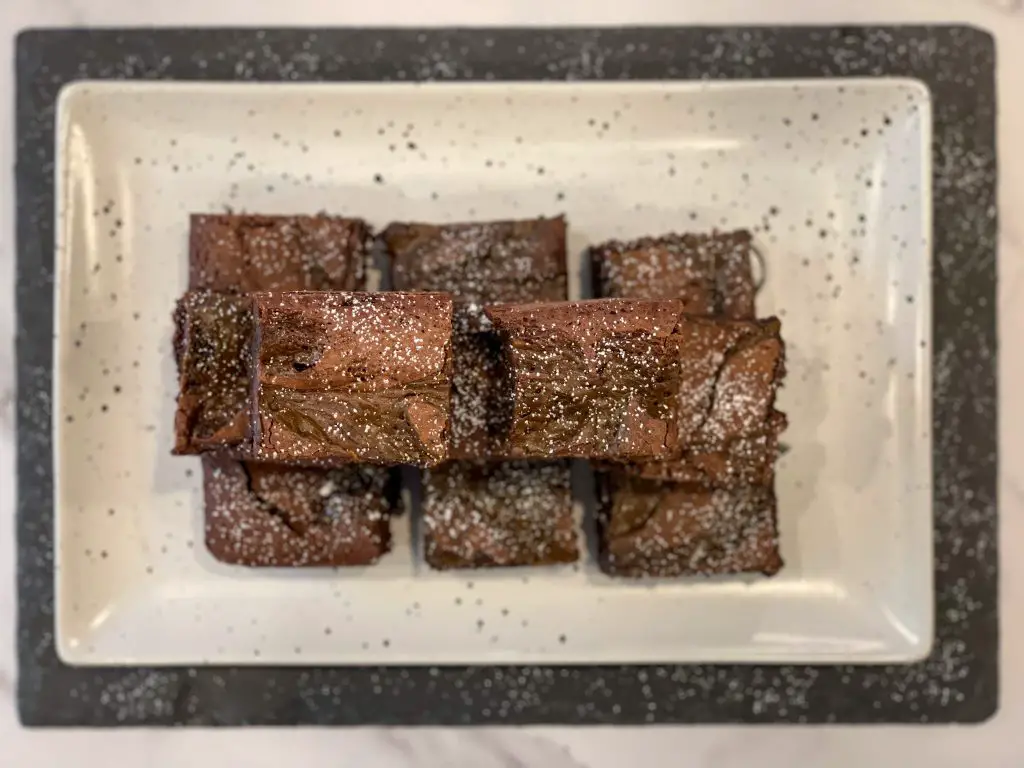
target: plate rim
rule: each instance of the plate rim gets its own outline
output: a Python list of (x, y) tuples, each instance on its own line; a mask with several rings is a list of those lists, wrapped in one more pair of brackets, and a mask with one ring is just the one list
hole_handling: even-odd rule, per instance
[[(17, 232), (16, 297), (18, 602), (19, 716), (28, 725), (583, 723), (703, 722), (977, 722), (991, 716), (998, 703), (997, 453), (995, 46), (991, 34), (970, 26), (796, 27), (691, 27), (440, 29), (185, 29), (27, 30), (16, 38)], [(973, 378), (953, 375), (933, 385), (933, 470), (937, 604), (935, 649), (921, 664), (878, 666), (669, 665), (444, 667), (192, 668), (71, 667), (58, 661), (53, 636), (52, 334), (53, 318), (54, 104), (63, 84), (81, 79), (291, 80), (264, 54), (239, 74), (224, 52), (264, 48), (292, 61), (305, 44), (325, 53), (302, 80), (355, 81), (402, 79), (403, 66), (435, 51), (450, 65), (439, 79), (500, 80), (614, 79), (763, 79), (780, 77), (903, 76), (923, 82), (933, 98), (933, 159), (942, 159), (942, 138), (955, 129), (983, 172), (972, 190), (951, 184), (957, 163), (933, 163), (933, 225), (934, 254), (952, 257), (933, 263), (933, 368), (941, 351), (977, 349)], [(753, 693), (781, 686), (802, 692), (781, 706), (728, 693), (735, 681)], [(984, 537), (988, 545), (983, 559), (952, 551), (955, 535)], [(535, 701), (510, 707), (507, 694), (521, 679), (544, 693)], [(727, 55), (753, 43), (769, 51), (767, 58), (707, 57), (722, 45)], [(98, 706), (105, 691), (137, 690), (132, 706)], [(954, 578), (975, 607), (960, 622), (945, 617), (949, 607), (962, 604)], [(362, 697), (359, 710), (335, 702), (334, 688)], [(606, 53), (600, 72), (580, 66), (596, 49)], [(899, 688), (903, 705), (878, 695), (878, 687)], [(277, 691), (269, 703), (251, 695), (269, 682)], [(956, 416), (957, 433), (942, 429), (943, 416)], [(970, 233), (954, 226), (957, 218), (975, 222)], [(591, 688), (598, 683), (607, 695), (595, 701)], [(211, 52), (201, 68), (193, 51)], [(848, 61), (835, 56), (838, 51), (857, 54)], [(957, 438), (970, 432), (970, 448)], [(963, 303), (973, 302), (968, 323)]]

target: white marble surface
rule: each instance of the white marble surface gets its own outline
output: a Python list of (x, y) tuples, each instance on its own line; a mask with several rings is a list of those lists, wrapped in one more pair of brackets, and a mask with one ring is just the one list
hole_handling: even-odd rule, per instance
[[(645, 729), (559, 728), (451, 730), (447, 729), (272, 730), (224, 731), (135, 730), (126, 732), (25, 731), (17, 725), (14, 702), (13, 387), (13, 175), (9, 172), (0, 181), (0, 363), (0, 562), (5, 570), (0, 585), (0, 685), (0, 765), (9, 768), (62, 765), (126, 765), (171, 766), (244, 765), (250, 768), (288, 764), (384, 767), (399, 766), (529, 766), (533, 767), (642, 765), (785, 768), (792, 766), (960, 766), (969, 760), (979, 767), (1024, 765), (1024, 513), (1024, 400), (1004, 398), (1001, 404), (1002, 704), (997, 717), (983, 726), (920, 728), (665, 727)], [(1024, 4), (1019, 0), (527, 0), (379, 0), (373, 3), (356, 0), (2, 0), (0, 7), (0, 61), (12, 62), (12, 34), (24, 26), (110, 25), (345, 24), (524, 24), (760, 22), (793, 23), (940, 21), (970, 22), (995, 32), (999, 44), (1000, 146), (1000, 334), (1011, 341), (1024, 324), (1024, 151)], [(13, 83), (9, 73), (0, 84), (0, 166), (13, 169)], [(1011, 391), (1024, 375), (1024, 356), (1017, 345), (1005, 342), (1001, 350), (1001, 392)]]

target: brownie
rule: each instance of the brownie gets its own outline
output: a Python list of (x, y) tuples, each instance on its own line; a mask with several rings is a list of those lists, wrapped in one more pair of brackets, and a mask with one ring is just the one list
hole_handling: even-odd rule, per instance
[(248, 433), (248, 415), (249, 383), (247, 359), (252, 327), (251, 303), (245, 297), (208, 291), (190, 291), (179, 299), (174, 314), (175, 329), (174, 350), (179, 376), (179, 392), (175, 417), (175, 454), (192, 454), (213, 450), (241, 452)]
[(251, 566), (368, 566), (390, 549), (390, 518), (397, 492), (392, 471), (381, 467), (345, 467), (327, 470), (238, 461), (224, 456), (207, 455), (202, 458), (204, 479), (206, 547), (219, 562)]
[(254, 459), (279, 462), (354, 462), (430, 466), (448, 458), (449, 408), (451, 371), (452, 304), (450, 295), (437, 293), (260, 292), (252, 294), (254, 321), (252, 352), (252, 438)]
[(733, 321), (688, 316), (681, 319), (675, 331), (681, 358), (681, 383), (678, 409), (680, 454), (666, 459), (634, 461), (617, 464), (626, 471), (644, 477), (725, 487), (743, 484), (770, 484), (774, 477), (775, 464), (780, 454), (779, 437), (787, 424), (786, 415), (774, 409), (776, 395), (784, 377), (784, 346), (780, 336), (780, 324), (776, 318), (754, 321)]
[(786, 425), (774, 407), (777, 391), (785, 374), (784, 347), (780, 334), (781, 324), (777, 318), (752, 321), (726, 321), (708, 318), (687, 317), (675, 328), (680, 352), (679, 435), (681, 443), (688, 447), (720, 450), (740, 440), (756, 437), (767, 431), (780, 430)]
[(425, 557), (431, 567), (438, 569), (550, 565), (577, 561), (579, 554), (579, 541), (573, 512), (569, 462), (539, 462), (513, 461), (493, 463), (458, 461), (428, 470), (425, 476), (423, 510)]
[[(745, 320), (753, 318), (755, 289), (751, 267), (751, 238), (749, 232), (741, 230), (727, 233), (669, 235), (626, 243), (614, 241), (590, 249), (595, 294), (602, 296), (649, 299), (680, 298), (690, 313)], [(725, 441), (681, 439), (685, 449), (678, 459), (628, 465), (628, 470), (644, 477), (717, 485), (771, 482), (779, 450), (778, 438), (786, 423), (785, 416), (772, 408), (762, 421), (762, 426)]]
[(564, 217), (549, 219), (448, 225), (392, 224), (382, 236), (392, 258), (392, 284), (398, 290), (444, 290), (454, 293), (452, 349), (453, 356), (450, 456), (460, 460), (424, 473), (424, 539), (427, 563), (437, 569), (550, 564), (574, 561), (579, 557), (572, 508), (568, 463), (560, 462), (484, 462), (505, 455), (505, 440), (511, 411), (507, 377), (503, 375), (502, 341), (483, 312), (483, 304), (567, 299), (567, 277)]
[(392, 283), (395, 290), (451, 291), (460, 301), (482, 304), (505, 302), (558, 301), (567, 299), (566, 238), (566, 223), (563, 216), (553, 218), (454, 224), (393, 223), (384, 230), (382, 238), (392, 258)]
[(175, 314), (175, 348), (180, 380), (174, 453), (189, 454), (212, 450), (243, 454), (248, 427), (247, 406), (248, 372), (246, 362), (251, 325), (247, 302), (210, 292), (238, 295), (259, 290), (364, 290), (366, 252), (372, 233), (362, 220), (327, 216), (195, 215), (191, 216), (189, 293), (180, 300)]
[(630, 242), (610, 241), (590, 248), (594, 296), (607, 298), (678, 299), (683, 301), (686, 312), (702, 315), (716, 315), (738, 319), (754, 318), (755, 287), (751, 264), (752, 246), (750, 233), (744, 229), (731, 232), (714, 232), (710, 234), (670, 234), (655, 238), (647, 237)]
[(610, 300), (489, 306), (486, 311), (505, 342), (505, 355), (514, 409), (508, 427), (508, 454), (524, 458), (574, 457), (616, 459), (667, 458), (678, 454), (676, 401), (680, 385), (679, 356), (673, 333), (683, 306), (677, 301)]
[(526, 220), (452, 224), (394, 223), (381, 236), (392, 257), (392, 283), (396, 290), (450, 291), (454, 296), (451, 458), (477, 459), (498, 457), (503, 453), (503, 436), (507, 431), (508, 393), (503, 385), (501, 343), (483, 312), (483, 304), (537, 301), (564, 301), (567, 297), (566, 226), (564, 216)]
[(617, 472), (599, 476), (598, 543), (600, 568), (610, 575), (622, 577), (666, 577), (754, 572), (772, 576), (783, 566), (779, 551), (775, 496), (770, 486), (743, 486), (713, 489), (689, 484), (652, 481)]
[(259, 291), (336, 290), (352, 291), (365, 290), (365, 276), (368, 247), (372, 242), (372, 231), (363, 220), (323, 215), (304, 215), (192, 214), (190, 233), (190, 288), (242, 293)]

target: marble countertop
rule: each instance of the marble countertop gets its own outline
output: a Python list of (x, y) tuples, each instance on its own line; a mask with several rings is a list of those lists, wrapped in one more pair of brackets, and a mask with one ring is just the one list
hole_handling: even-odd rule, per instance
[[(677, 765), (720, 767), (757, 765), (769, 768), (788, 766), (943, 765), (1024, 766), (1024, 620), (1015, 609), (1024, 595), (1024, 513), (1024, 400), (1001, 402), (1001, 645), (1001, 709), (995, 718), (982, 726), (853, 728), (728, 727), (453, 729), (261, 730), (236, 731), (139, 729), (126, 732), (27, 731), (18, 726), (14, 697), (16, 670), (13, 629), (15, 617), (13, 518), (14, 501), (13, 304), (0, 299), (0, 519), (0, 563), (8, 563), (0, 588), (0, 655), (0, 761), (5, 767), (116, 764), (274, 766), (297, 760), (307, 765), (410, 766), (553, 766)], [(177, 0), (171, 4), (143, 0), (9, 0), (0, 7), (0, 60), (11, 62), (13, 34), (25, 26), (120, 25), (484, 25), (670, 23), (821, 23), (966, 22), (989, 29), (997, 38), (999, 65), (1000, 254), (1000, 334), (1024, 326), (1024, 267), (1024, 225), (1014, 212), (1024, 211), (1024, 146), (1007, 138), (1024, 135), (1024, 106), (1012, 97), (1024, 93), (1024, 1), (1015, 0), (637, 0), (627, 3), (604, 0), (492, 0), (380, 1), (373, 4), (348, 0)], [(7, 173), (0, 187), (0, 282), (9, 292), (13, 281), (13, 174)], [(2, 83), (2, 165), (13, 169), (13, 79), (9, 74)], [(1001, 349), (1001, 390), (1024, 375), (1024, 355), (1011, 344)]]

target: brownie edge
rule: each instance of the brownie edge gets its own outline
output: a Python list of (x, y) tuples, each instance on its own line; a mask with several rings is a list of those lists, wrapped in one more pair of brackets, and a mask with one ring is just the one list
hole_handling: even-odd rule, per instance
[(245, 451), (248, 434), (249, 344), (252, 331), (251, 303), (245, 297), (209, 291), (189, 291), (178, 300), (173, 316), (175, 327), (173, 346), (178, 372), (178, 393), (174, 424), (175, 436), (174, 455), (193, 454), (209, 451), (223, 451), (239, 454)]

